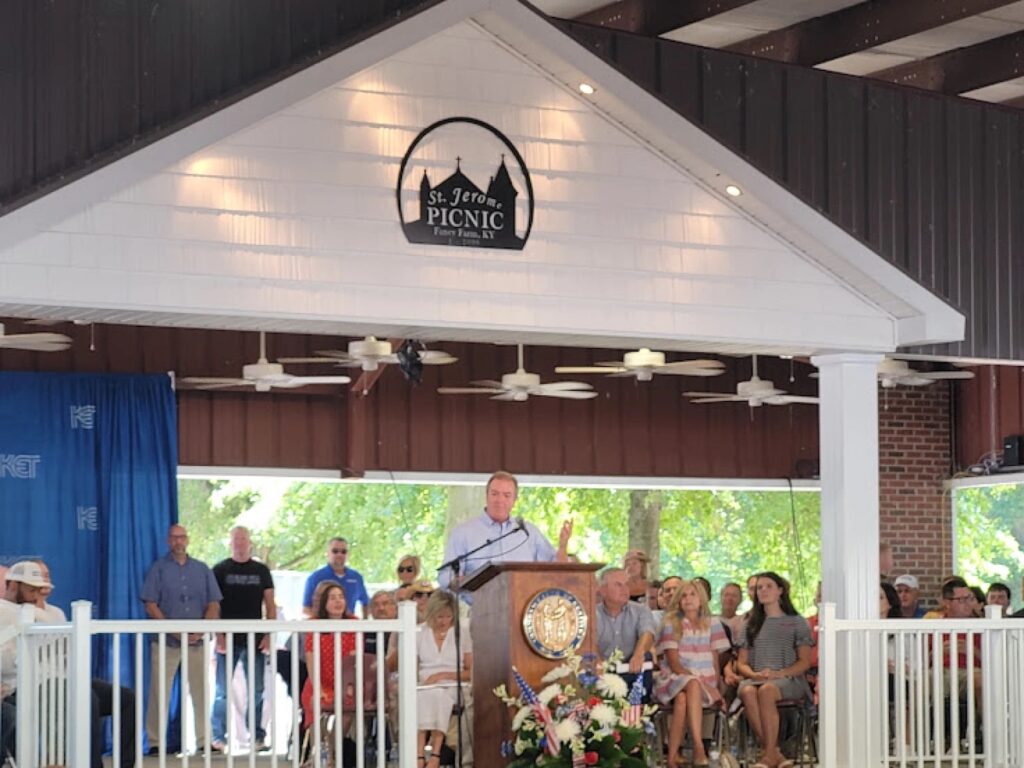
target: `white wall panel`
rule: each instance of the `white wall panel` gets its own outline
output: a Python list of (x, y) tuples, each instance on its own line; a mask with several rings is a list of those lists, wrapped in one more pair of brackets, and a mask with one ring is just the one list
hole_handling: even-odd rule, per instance
[[(204, 316), (227, 315), (316, 322), (400, 324), (434, 329), (476, 327), (620, 339), (738, 339), (757, 344), (810, 348), (839, 339), (850, 348), (876, 348), (893, 343), (893, 320), (842, 285), (831, 274), (703, 187), (574, 94), (510, 53), (478, 28), (465, 23), (283, 110), (69, 218), (0, 257), (0, 302), (111, 306)], [(406, 243), (396, 216), (395, 187), (401, 158), (416, 134), (435, 120), (458, 115), (476, 116), (503, 131), (525, 157), (532, 176), (536, 206), (533, 234), (523, 251), (439, 247)], [(494, 170), (467, 162), (463, 171), (480, 181)], [(435, 157), (435, 183), (454, 158)]]

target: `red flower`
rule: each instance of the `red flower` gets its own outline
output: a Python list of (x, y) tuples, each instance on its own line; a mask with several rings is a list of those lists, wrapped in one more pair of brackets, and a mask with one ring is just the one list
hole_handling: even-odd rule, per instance
[(597, 705), (602, 703), (602, 699), (593, 695), (588, 702), (588, 706), (592, 708)]
[(598, 761), (599, 757), (597, 752), (589, 751), (584, 753), (584, 761), (586, 765), (595, 765)]
[(616, 731), (613, 731), (613, 737), (615, 742), (617, 743), (621, 741), (621, 734), (618, 730), (614, 730)]

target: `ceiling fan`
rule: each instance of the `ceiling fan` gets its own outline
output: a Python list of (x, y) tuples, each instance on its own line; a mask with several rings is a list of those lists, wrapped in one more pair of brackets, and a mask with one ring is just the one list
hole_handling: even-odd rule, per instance
[(17, 334), (5, 335), (3, 324), (0, 324), (0, 349), (10, 349), (28, 351), (47, 352), (62, 351), (68, 349), (72, 343), (72, 339), (66, 335), (49, 332), (44, 332), (24, 334)]
[(523, 360), (523, 345), (518, 343), (518, 366), (516, 371), (504, 374), (500, 381), (492, 380), (481, 380), (472, 382), (476, 387), (440, 387), (437, 391), (442, 394), (489, 394), (493, 400), (513, 401), (520, 402), (527, 401), (530, 395), (570, 399), (591, 399), (597, 397), (598, 393), (593, 391), (591, 385), (583, 382), (571, 381), (564, 381), (541, 383), (540, 376), (525, 370)]
[[(363, 339), (349, 342), (347, 351), (337, 350), (318, 350), (315, 357), (279, 358), (280, 363), (307, 364), (332, 364), (344, 367), (357, 367), (365, 371), (373, 371), (383, 364), (399, 364), (399, 355), (393, 351), (390, 341), (382, 341), (373, 336), (368, 336)], [(418, 350), (419, 362), (424, 365), (443, 365), (455, 363), (458, 359), (444, 351), (422, 349)]]
[(654, 374), (665, 374), (706, 377), (717, 376), (724, 372), (725, 366), (721, 361), (703, 359), (681, 361), (666, 363), (664, 353), (644, 348), (635, 351), (627, 352), (621, 361), (599, 362), (592, 366), (559, 366), (555, 368), (555, 373), (568, 374), (604, 374), (616, 377), (634, 377), (639, 381), (651, 381)]
[(791, 395), (782, 390), (775, 387), (772, 381), (759, 378), (757, 371), (757, 355), (753, 355), (752, 374), (751, 379), (738, 383), (736, 394), (703, 392), (683, 392), (685, 396), (690, 397), (692, 403), (745, 402), (751, 407), (758, 407), (762, 405), (786, 405), (799, 403), (816, 404), (820, 401), (817, 397)]
[(295, 388), (304, 386), (321, 384), (332, 385), (348, 384), (352, 380), (347, 376), (295, 376), (284, 372), (281, 363), (269, 363), (266, 356), (266, 332), (260, 331), (260, 356), (257, 362), (242, 366), (242, 378), (200, 377), (185, 377), (177, 381), (201, 390), (212, 390), (232, 387), (253, 386), (257, 392), (266, 392), (274, 388)]
[(884, 389), (893, 388), (900, 385), (909, 386), (923, 386), (931, 384), (939, 380), (965, 380), (974, 378), (974, 373), (969, 371), (921, 371), (911, 368), (907, 361), (886, 357), (879, 365), (877, 374), (879, 382)]

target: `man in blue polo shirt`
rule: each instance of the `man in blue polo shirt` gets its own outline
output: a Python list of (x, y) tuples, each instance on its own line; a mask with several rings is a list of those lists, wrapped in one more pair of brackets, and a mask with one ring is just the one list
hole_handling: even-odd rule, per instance
[(355, 613), (357, 604), (362, 605), (365, 609), (369, 604), (369, 598), (362, 575), (353, 568), (347, 566), (347, 558), (349, 547), (347, 540), (341, 537), (335, 537), (330, 540), (326, 551), (327, 565), (313, 572), (307, 579), (304, 590), (303, 607), (305, 617), (312, 617), (312, 598), (317, 586), (323, 581), (333, 581), (341, 586), (345, 594), (347, 609), (350, 613)]
[[(474, 554), (463, 559), (460, 568), (462, 577), (489, 562), (544, 562), (568, 560), (567, 549), (573, 526), (571, 519), (564, 522), (560, 533), (559, 546), (557, 551), (535, 525), (524, 521), (521, 530), (518, 521), (510, 516), (518, 495), (518, 482), (512, 474), (498, 470), (487, 482), (485, 510), (479, 515), (461, 523), (451, 531), (445, 548), (444, 563), (460, 556), (464, 556), (478, 547), (493, 542)], [(451, 569), (447, 568), (439, 573), (439, 584), (447, 589), (456, 587)], [(507, 538), (496, 541), (501, 535), (511, 533)]]

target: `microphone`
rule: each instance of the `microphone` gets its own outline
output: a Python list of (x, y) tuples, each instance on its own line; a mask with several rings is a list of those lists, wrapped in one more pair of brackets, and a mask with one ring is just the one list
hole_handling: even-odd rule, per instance
[(526, 522), (522, 516), (518, 516), (514, 518), (519, 530), (524, 531), (528, 538), (529, 532), (526, 527)]

